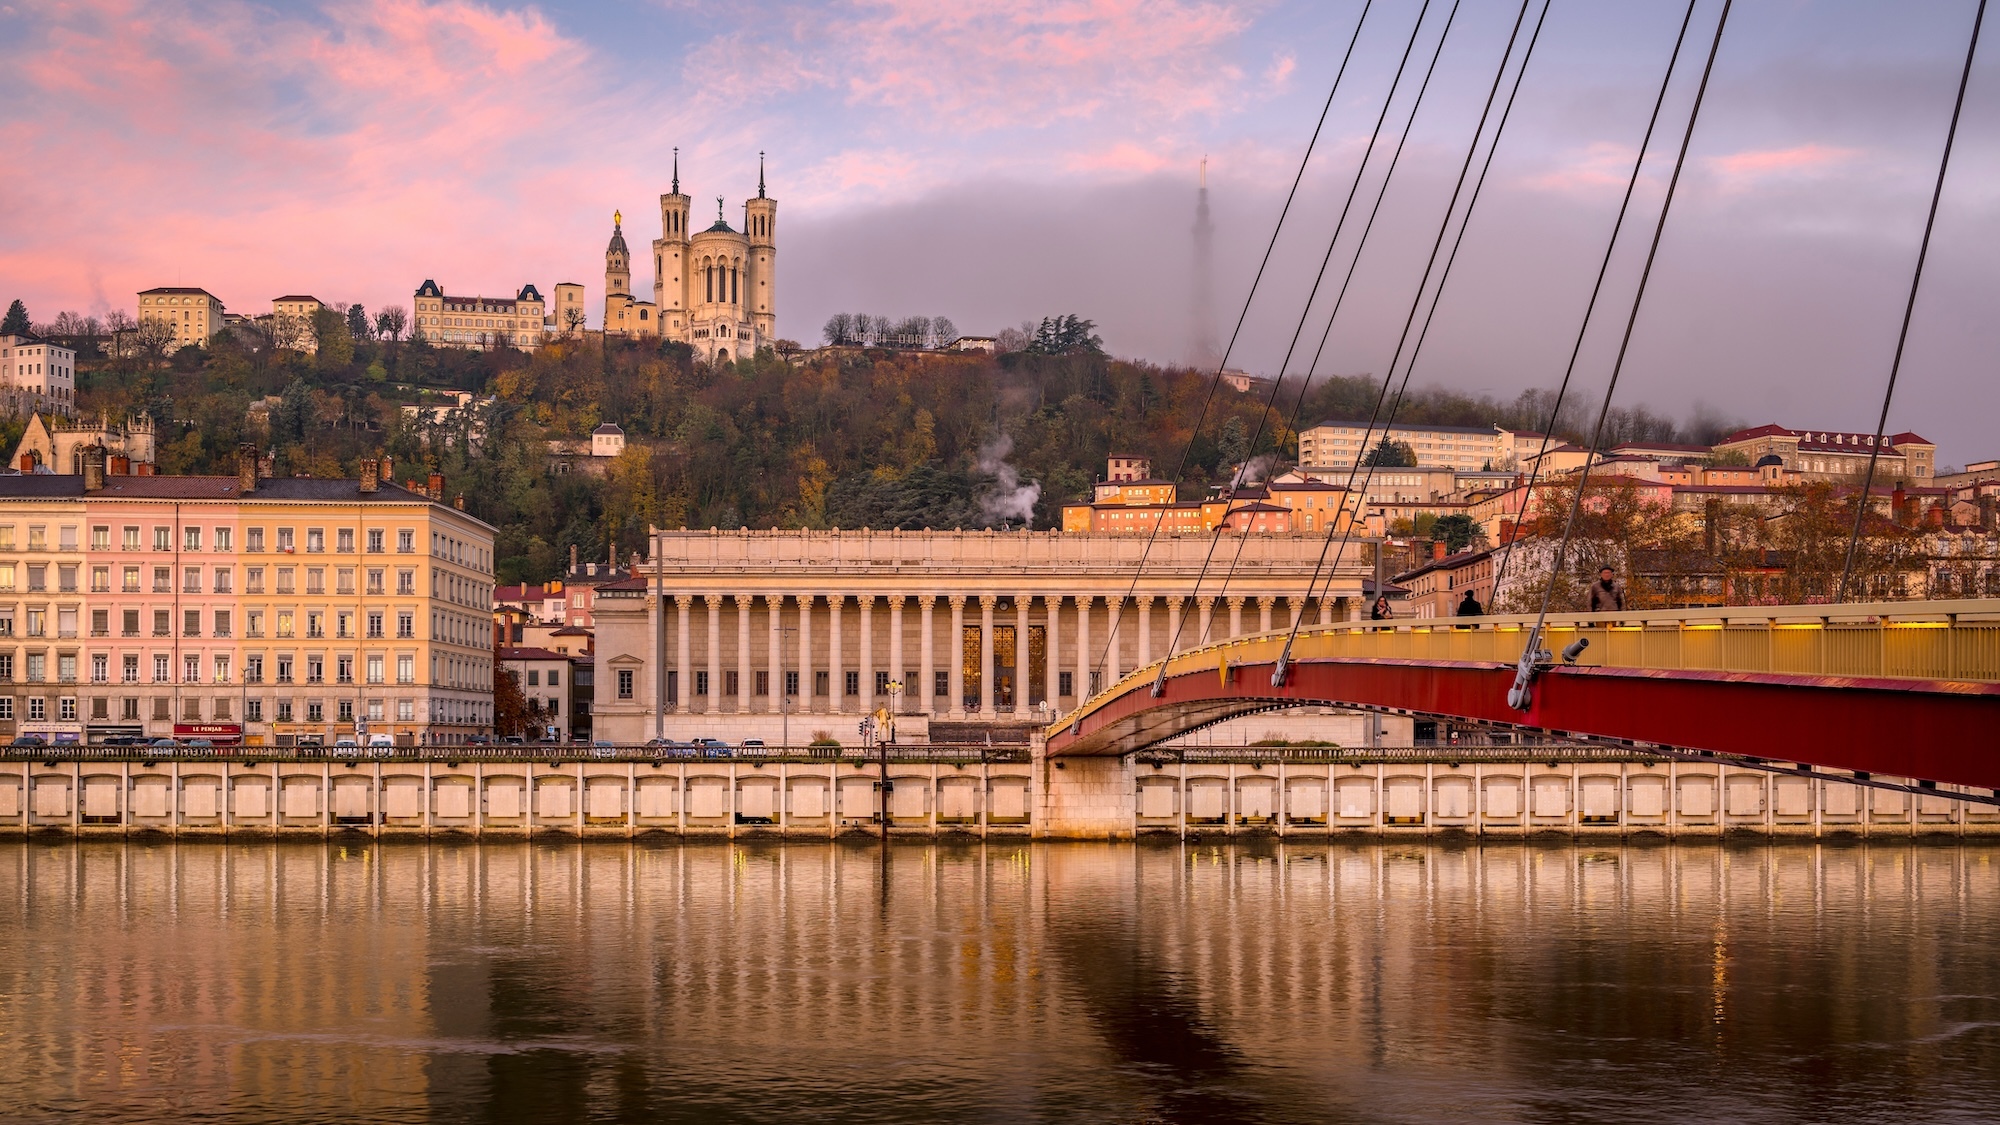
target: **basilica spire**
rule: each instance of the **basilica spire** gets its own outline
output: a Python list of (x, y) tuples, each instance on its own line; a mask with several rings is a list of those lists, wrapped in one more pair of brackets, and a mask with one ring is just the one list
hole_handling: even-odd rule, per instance
[(678, 164), (678, 147), (675, 146), (673, 152), (672, 192), (679, 195)]
[(760, 152), (758, 198), (766, 198), (765, 175), (765, 154), (761, 149)]

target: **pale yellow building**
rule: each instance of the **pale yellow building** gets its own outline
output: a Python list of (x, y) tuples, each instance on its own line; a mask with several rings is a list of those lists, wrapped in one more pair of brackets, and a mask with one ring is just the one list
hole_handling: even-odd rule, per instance
[(529, 352), (539, 346), (544, 328), (546, 302), (533, 284), (524, 285), (513, 298), (449, 295), (433, 280), (426, 279), (413, 296), (413, 337), (418, 335), (434, 344), (482, 349), (505, 345)]
[(75, 351), (49, 341), (26, 335), (0, 335), (0, 403), (10, 413), (17, 414), (48, 411), (67, 416), (75, 414)]
[(161, 287), (139, 292), (137, 319), (143, 324), (150, 322), (165, 322), (173, 327), (175, 348), (190, 345), (205, 346), (209, 338), (224, 327), (224, 305), (220, 299), (198, 287)]
[(314, 330), (314, 316), (325, 306), (317, 298), (309, 295), (289, 295), (274, 298), (272, 302), (273, 331), (276, 344), (313, 355), (317, 350), (317, 336)]
[[(1507, 430), (1495, 426), (1473, 427), (1416, 425), (1399, 423), (1387, 427), (1387, 439), (1410, 445), (1420, 466), (1472, 471), (1513, 469), (1520, 456), (1532, 455), (1539, 446), (1542, 434)], [(1323, 422), (1304, 431), (1299, 436), (1299, 465), (1317, 467), (1343, 467), (1355, 464), (1384, 438), (1384, 428), (1378, 424), (1372, 428), (1366, 420)]]

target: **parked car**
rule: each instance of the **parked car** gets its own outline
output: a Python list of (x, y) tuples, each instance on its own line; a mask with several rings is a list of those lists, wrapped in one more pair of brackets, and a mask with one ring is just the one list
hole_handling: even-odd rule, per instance
[(332, 754), (337, 757), (360, 757), (360, 747), (356, 739), (350, 736), (341, 736), (335, 740)]
[(765, 740), (755, 738), (743, 739), (738, 745), (743, 748), (764, 748), (766, 744)]
[[(524, 737), (519, 735), (510, 735), (502, 737), (501, 742), (504, 745), (524, 745), (525, 741)], [(469, 745), (472, 740), (468, 740)]]
[[(492, 736), (479, 734), (466, 737), (465, 742), (466, 745), (492, 745), (496, 743)], [(511, 741), (519, 741), (518, 736)]]
[(39, 747), (48, 745), (47, 739), (43, 736), (31, 734), (23, 734), (15, 737), (12, 742), (13, 746), (28, 747)]
[(214, 744), (212, 740), (201, 738), (191, 738), (184, 741), (181, 745), (186, 748), (213, 748)]
[(703, 757), (712, 758), (724, 758), (729, 756), (729, 744), (723, 740), (711, 737), (701, 737), (691, 740), (691, 745), (697, 749)]
[(596, 758), (607, 759), (615, 756), (616, 750), (611, 742), (604, 740), (596, 740), (591, 743), (591, 755)]

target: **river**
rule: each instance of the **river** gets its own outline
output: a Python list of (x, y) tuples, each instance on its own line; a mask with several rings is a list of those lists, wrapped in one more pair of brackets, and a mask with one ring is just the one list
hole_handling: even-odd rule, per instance
[(1434, 844), (1034, 845), (708, 844), (255, 844), (15, 841), (0, 853), (0, 1115), (12, 1120), (148, 1121), (1173, 1122), (1993, 1121), (2000, 1110), (2000, 847), (1946, 844)]

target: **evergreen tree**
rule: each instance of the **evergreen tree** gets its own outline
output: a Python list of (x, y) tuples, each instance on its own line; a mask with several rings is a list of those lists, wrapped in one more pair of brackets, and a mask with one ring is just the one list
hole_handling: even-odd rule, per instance
[(1409, 443), (1396, 441), (1383, 437), (1365, 456), (1363, 464), (1378, 467), (1414, 467), (1419, 463), (1414, 449)]
[(31, 324), (27, 309), (21, 299), (15, 299), (8, 308), (4, 320), (0, 320), (0, 335), (26, 335), (31, 333)]
[(363, 305), (358, 302), (349, 306), (346, 313), (347, 325), (351, 336), (355, 339), (368, 339), (371, 334), (371, 323)]

